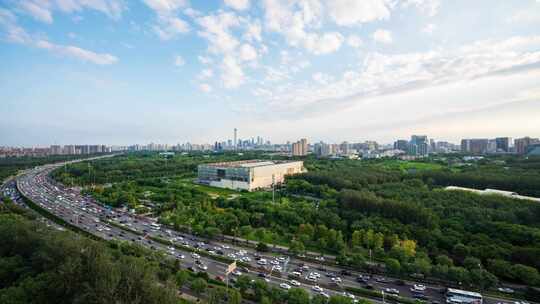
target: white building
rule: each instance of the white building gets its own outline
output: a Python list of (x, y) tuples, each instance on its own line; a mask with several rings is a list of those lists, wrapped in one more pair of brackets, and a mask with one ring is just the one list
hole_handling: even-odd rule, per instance
[(303, 165), (303, 161), (273, 161), (251, 160), (243, 161), (203, 164), (198, 166), (198, 182), (202, 184), (223, 188), (252, 191), (258, 189), (266, 189), (272, 187), (272, 184), (279, 184), (283, 182), (286, 176), (301, 173), (306, 171)]

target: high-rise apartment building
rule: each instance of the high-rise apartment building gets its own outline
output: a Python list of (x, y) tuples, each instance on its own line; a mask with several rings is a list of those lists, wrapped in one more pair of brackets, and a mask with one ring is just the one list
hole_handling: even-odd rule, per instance
[(409, 142), (406, 140), (398, 140), (394, 142), (394, 149), (397, 149), (406, 152), (408, 151)]
[(308, 144), (307, 139), (304, 138), (292, 144), (292, 155), (295, 156), (304, 156), (308, 154)]

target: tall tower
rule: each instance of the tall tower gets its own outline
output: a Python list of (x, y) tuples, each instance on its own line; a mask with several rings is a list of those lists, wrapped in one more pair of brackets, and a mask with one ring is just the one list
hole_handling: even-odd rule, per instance
[(238, 149), (237, 148), (237, 128), (234, 128), (234, 150)]

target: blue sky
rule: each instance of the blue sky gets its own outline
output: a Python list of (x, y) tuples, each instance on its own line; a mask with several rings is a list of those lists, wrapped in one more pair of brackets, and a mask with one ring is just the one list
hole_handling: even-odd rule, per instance
[(153, 0), (0, 0), (0, 145), (38, 145), (80, 143), (128, 144), (143, 143), (211, 142), (231, 138), (233, 128), (237, 127), (241, 138), (260, 136), (278, 143), (306, 136), (310, 141), (353, 141), (374, 140), (388, 142), (417, 133), (440, 139), (456, 141), (461, 137), (540, 136), (540, 1), (534, 0), (451, 0), (225, 0), (221, 1)]

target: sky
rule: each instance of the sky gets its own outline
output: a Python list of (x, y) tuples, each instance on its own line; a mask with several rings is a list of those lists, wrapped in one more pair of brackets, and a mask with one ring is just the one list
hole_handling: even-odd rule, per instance
[(389, 144), (399, 138), (409, 138), (411, 134), (424, 134), (436, 139), (457, 142), (462, 138), (478, 138), (540, 136), (540, 0), (207, 0), (0, 0), (0, 145), (17, 146), (68, 144), (201, 143), (230, 140), (236, 127), (240, 138), (262, 137), (277, 143), (307, 138), (311, 142), (362, 142), (369, 139)]

